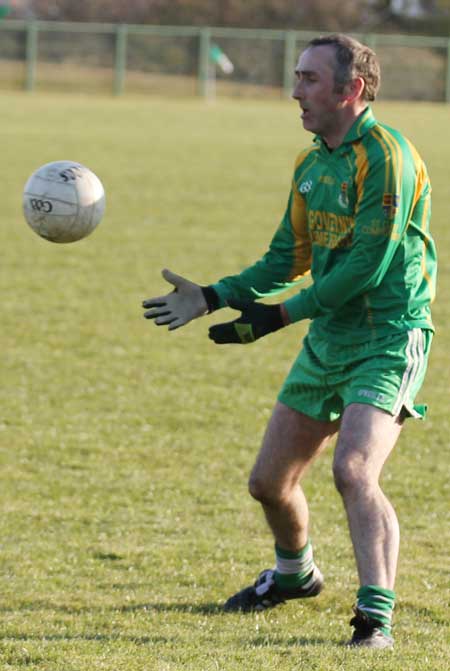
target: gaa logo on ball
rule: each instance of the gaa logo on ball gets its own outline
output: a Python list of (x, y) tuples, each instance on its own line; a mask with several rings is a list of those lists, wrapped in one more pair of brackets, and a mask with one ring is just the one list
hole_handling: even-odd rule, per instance
[(90, 234), (99, 225), (105, 210), (105, 192), (100, 179), (88, 168), (80, 163), (69, 161), (57, 161), (43, 165), (32, 174), (25, 185), (23, 195), (23, 209), (25, 218), (30, 227), (42, 238), (57, 243), (67, 243), (79, 240)]

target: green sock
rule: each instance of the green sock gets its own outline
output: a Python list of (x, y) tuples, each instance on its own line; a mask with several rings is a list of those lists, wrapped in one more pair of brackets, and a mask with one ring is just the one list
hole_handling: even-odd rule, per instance
[(311, 543), (308, 541), (304, 548), (297, 552), (286, 551), (275, 544), (276, 562), (276, 568), (274, 578), (276, 585), (282, 589), (291, 590), (303, 586), (309, 582), (314, 568), (313, 552)]
[(357, 593), (357, 608), (365, 613), (371, 618), (381, 623), (380, 629), (387, 635), (390, 635), (392, 626), (392, 616), (395, 599), (395, 592), (388, 589), (373, 585), (367, 585), (360, 588)]

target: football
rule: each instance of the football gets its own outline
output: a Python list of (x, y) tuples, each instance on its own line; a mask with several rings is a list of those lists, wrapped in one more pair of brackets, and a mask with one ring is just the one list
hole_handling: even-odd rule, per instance
[(23, 209), (25, 218), (30, 227), (41, 237), (54, 243), (70, 243), (88, 236), (99, 224), (103, 216), (105, 208), (105, 192), (100, 179), (87, 167), (77, 162), (62, 160), (46, 164), (37, 169), (29, 178), (25, 185), (23, 193)]

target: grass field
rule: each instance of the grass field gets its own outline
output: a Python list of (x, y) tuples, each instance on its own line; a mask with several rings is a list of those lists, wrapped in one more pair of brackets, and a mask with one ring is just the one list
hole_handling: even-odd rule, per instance
[[(2, 247), (1, 279), (3, 360), (0, 405), (1, 596), (0, 670), (112, 671), (319, 670), (444, 671), (450, 667), (448, 628), (448, 480), (450, 335), (448, 330), (450, 275), (448, 105), (376, 105), (376, 115), (409, 134), (427, 160), (434, 187), (434, 231), (440, 254), (439, 292), (434, 313), (437, 330), (428, 376), (420, 398), (431, 406), (426, 423), (409, 423), (387, 468), (383, 485), (397, 508), (402, 530), (394, 651), (382, 655), (344, 648), (357, 582), (343, 511), (330, 473), (331, 451), (316, 463), (304, 485), (311, 503), (312, 539), (328, 584), (319, 599), (290, 604), (265, 614), (245, 616), (221, 613), (220, 603), (273, 562), (272, 542), (257, 504), (247, 495), (246, 480), (279, 386), (298, 348), (306, 326), (297, 326), (245, 348), (218, 348), (207, 339), (207, 325), (227, 315), (207, 317), (169, 335), (141, 317), (141, 299), (166, 291), (159, 271), (166, 266), (203, 284), (239, 270), (262, 254), (285, 208), (294, 156), (307, 143), (294, 102), (220, 102), (209, 105), (200, 100), (121, 99), (17, 95), (2, 94), (3, 120), (1, 134), (4, 162), (1, 215)], [(102, 178), (108, 196), (106, 217), (92, 237), (71, 245), (55, 245), (39, 239), (23, 222), (20, 191), (30, 173), (44, 162), (65, 158), (86, 163)]]

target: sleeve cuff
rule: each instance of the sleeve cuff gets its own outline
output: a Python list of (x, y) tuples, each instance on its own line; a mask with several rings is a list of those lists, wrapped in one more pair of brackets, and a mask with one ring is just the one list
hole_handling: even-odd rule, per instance
[(220, 300), (219, 296), (215, 290), (212, 286), (201, 287), (202, 292), (208, 307), (208, 313), (211, 313), (220, 308)]

